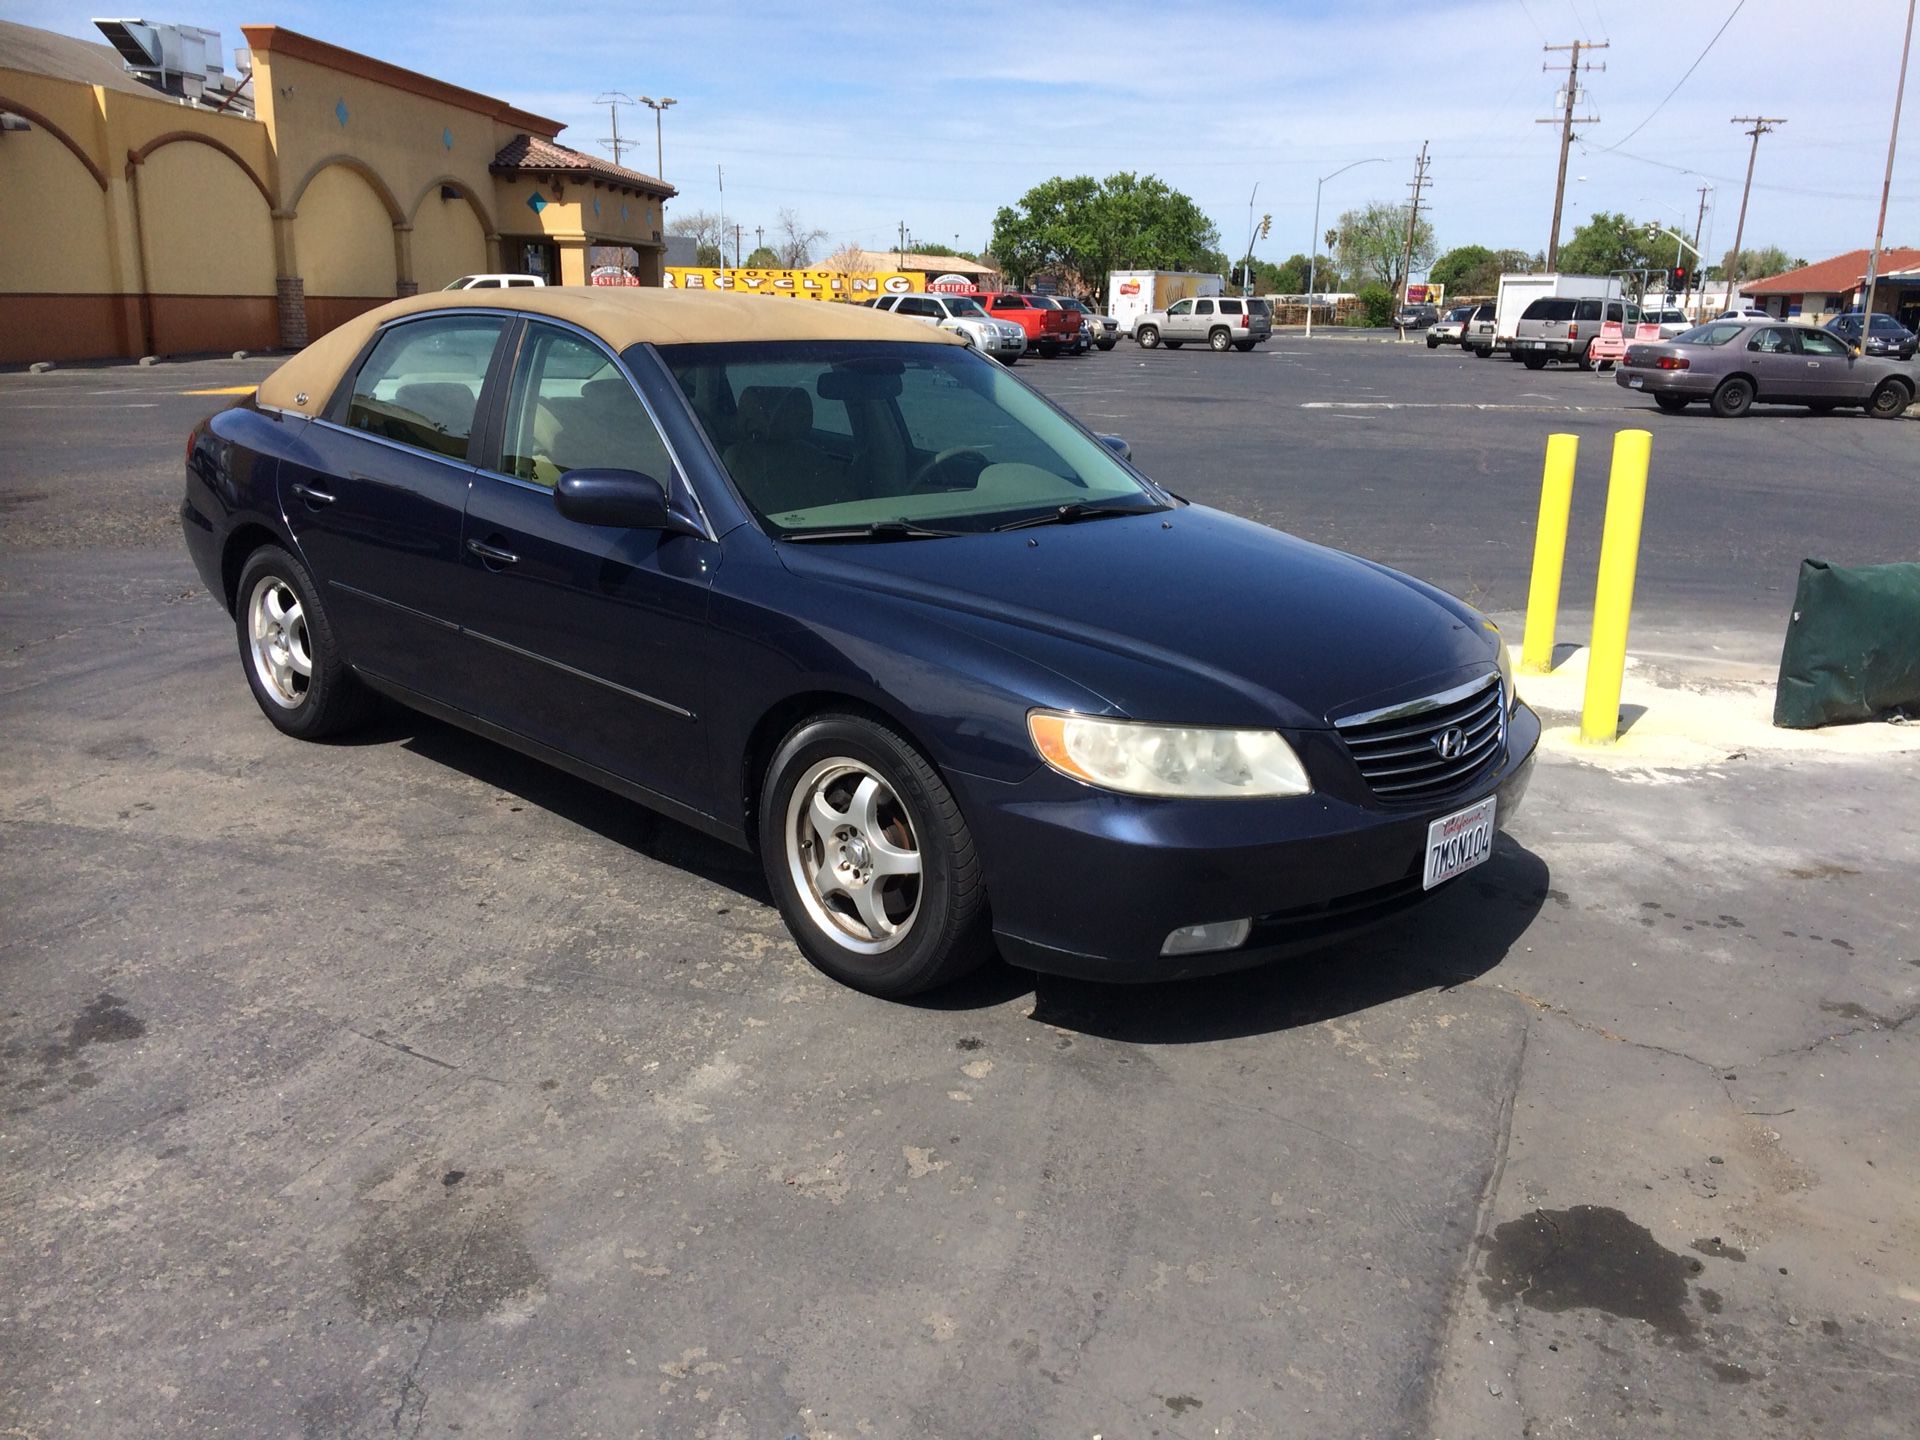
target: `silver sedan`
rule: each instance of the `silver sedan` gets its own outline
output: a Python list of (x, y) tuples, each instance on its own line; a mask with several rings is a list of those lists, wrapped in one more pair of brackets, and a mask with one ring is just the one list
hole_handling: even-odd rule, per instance
[(1616, 370), (1616, 384), (1651, 396), (1662, 410), (1677, 412), (1694, 402), (1705, 402), (1717, 416), (1737, 417), (1756, 403), (1803, 405), (1820, 414), (1845, 406), (1862, 408), (1875, 417), (1898, 418), (1916, 394), (1916, 375), (1912, 366), (1880, 357), (1855, 355), (1839, 337), (1811, 326), (1730, 318), (1709, 322), (1666, 342), (1633, 344)]

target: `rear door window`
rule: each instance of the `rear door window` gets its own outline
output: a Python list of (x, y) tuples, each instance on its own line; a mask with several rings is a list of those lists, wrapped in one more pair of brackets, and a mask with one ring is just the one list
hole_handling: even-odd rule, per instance
[(413, 321), (391, 327), (377, 342), (353, 380), (343, 421), (349, 427), (451, 459), (466, 460), (479, 397), (506, 319), (475, 316), (449, 316)]
[(1223, 299), (1218, 302), (1220, 313), (1224, 315), (1241, 315), (1243, 310), (1241, 301), (1234, 299)]
[(1767, 354), (1782, 354), (1791, 353), (1794, 348), (1794, 337), (1791, 331), (1783, 328), (1770, 327), (1759, 331), (1748, 343), (1747, 350)]
[(1214, 302), (1210, 300), (1201, 300), (1197, 303), (1195, 313), (1201, 316), (1211, 316), (1214, 312)]
[(1578, 321), (1597, 321), (1601, 319), (1602, 303), (1597, 299), (1576, 301), (1576, 309), (1573, 318)]

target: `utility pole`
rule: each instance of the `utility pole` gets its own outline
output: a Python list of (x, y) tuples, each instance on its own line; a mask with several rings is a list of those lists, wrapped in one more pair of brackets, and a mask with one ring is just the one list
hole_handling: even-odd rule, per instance
[(1877, 266), (1884, 239), (1884, 227), (1897, 144), (1909, 53), (1915, 16), (1915, 0), (1909, 0), (1909, 9), (1890, 138), (1888, 158), (1874, 245), (1870, 255), (1862, 299), (1862, 323), (1858, 352), (1864, 357), (1873, 315), (1872, 303), (1877, 277)]
[(756, 226), (756, 249), (764, 248), (764, 227), (760, 226)]
[(612, 135), (602, 139), (599, 143), (611, 147), (613, 163), (620, 166), (624, 142), (618, 129), (618, 108), (623, 105), (631, 106), (636, 103), (630, 98), (618, 92), (610, 92), (598, 97), (594, 103), (606, 105), (609, 110)]
[(904, 269), (904, 256), (907, 246), (905, 221), (899, 221), (898, 232), (897, 269)]
[(1745, 132), (1753, 138), (1737, 224), (1731, 262), (1727, 279), (1727, 308), (1733, 308), (1733, 299), (1741, 262), (1741, 248), (1749, 196), (1757, 155), (1758, 138), (1787, 121), (1782, 117), (1733, 117), (1730, 123), (1752, 125), (1751, 129)]
[(719, 231), (716, 237), (717, 244), (716, 248), (720, 250), (721, 263), (724, 268), (724, 232), (726, 227), (724, 207), (724, 168), (716, 163), (716, 171), (719, 196), (720, 222)]
[(1409, 185), (1412, 195), (1407, 232), (1403, 249), (1403, 259), (1400, 273), (1401, 291), (1395, 302), (1397, 308), (1407, 303), (1406, 287), (1410, 279), (1411, 257), (1417, 223), (1422, 191), (1429, 182), (1427, 176), (1429, 142), (1423, 141), (1422, 150), (1417, 158), (1415, 178)]
[(735, 228), (736, 236), (735, 265), (737, 269), (741, 264), (741, 242), (742, 226), (736, 222)]
[[(1695, 230), (1693, 234), (1694, 271), (1704, 271), (1704, 258), (1700, 249), (1700, 242), (1708, 194), (1713, 188), (1704, 184), (1698, 188), (1699, 200)], [(1690, 271), (1690, 282), (1682, 299), (1682, 308), (1686, 309), (1691, 292), (1693, 279), (1698, 279), (1704, 292), (1705, 278), (1704, 273), (1696, 275)]]
[[(1556, 269), (1570, 146), (1574, 124), (1598, 124), (1598, 116), (1575, 117), (1574, 111), (1581, 97), (1579, 77), (1582, 72), (1581, 52), (1609, 48), (1609, 42), (1574, 42), (1568, 45), (1547, 45), (1543, 47), (1547, 52), (1570, 51), (1561, 115), (1534, 122), (1559, 125), (1562, 129), (1551, 234), (1546, 251), (1546, 268), (1550, 273)], [(1605, 69), (1605, 63), (1595, 66), (1590, 60), (1583, 68), (1588, 72)], [(1543, 72), (1555, 68), (1543, 62)]]

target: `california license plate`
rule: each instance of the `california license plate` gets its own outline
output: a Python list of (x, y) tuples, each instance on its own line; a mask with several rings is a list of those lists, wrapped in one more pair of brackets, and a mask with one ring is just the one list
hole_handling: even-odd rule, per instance
[(1490, 797), (1432, 822), (1427, 835), (1423, 888), (1428, 890), (1486, 861), (1493, 847), (1496, 797)]
[(1629, 378), (1628, 384), (1630, 388), (1644, 388), (1644, 377), (1634, 376)]

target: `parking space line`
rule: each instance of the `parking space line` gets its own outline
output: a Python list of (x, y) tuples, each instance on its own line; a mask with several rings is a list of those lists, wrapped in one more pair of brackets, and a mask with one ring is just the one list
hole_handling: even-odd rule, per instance
[(1454, 409), (1484, 411), (1553, 411), (1583, 413), (1590, 411), (1617, 411), (1619, 406), (1547, 405), (1529, 405), (1488, 402), (1435, 402), (1369, 401), (1324, 401), (1302, 402), (1298, 408), (1340, 411), (1370, 409), (1400, 410), (1405, 409)]

